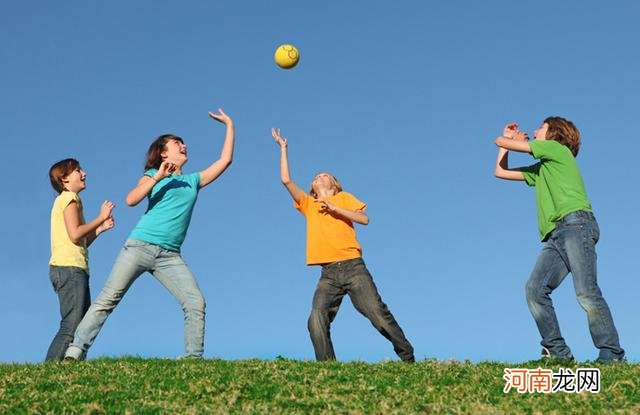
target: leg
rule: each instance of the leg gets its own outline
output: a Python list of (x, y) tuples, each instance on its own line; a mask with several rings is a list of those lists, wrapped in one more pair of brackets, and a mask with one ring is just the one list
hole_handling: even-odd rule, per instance
[(121, 251), (106, 282), (98, 296), (89, 309), (76, 330), (74, 340), (67, 350), (65, 357), (80, 359), (92, 345), (107, 318), (123, 297), (135, 279), (145, 272), (153, 262), (155, 255), (152, 251), (155, 246), (139, 241), (127, 241)]
[(184, 332), (186, 357), (202, 357), (204, 350), (205, 308), (206, 304), (195, 278), (179, 253), (162, 249), (152, 273), (178, 301), (183, 309), (185, 324)]
[(566, 226), (562, 231), (563, 247), (567, 256), (573, 278), (575, 290), (578, 302), (587, 314), (589, 329), (594, 344), (599, 350), (599, 360), (608, 361), (624, 360), (625, 351), (620, 346), (619, 339), (608, 304), (603, 297), (597, 282), (597, 260), (595, 245), (599, 237), (599, 229), (594, 219), (586, 218), (579, 223)]
[(557, 318), (550, 295), (561, 283), (566, 277), (569, 271), (561, 256), (552, 242), (546, 242), (540, 254), (530, 277), (526, 285), (526, 298), (531, 313), (536, 323), (542, 338), (541, 345), (550, 352), (551, 356), (562, 358), (571, 358), (572, 354), (561, 334)]
[(374, 283), (371, 276), (362, 260), (353, 262), (351, 267), (347, 271), (347, 291), (355, 308), (362, 314), (369, 319), (373, 326), (386, 338), (391, 342), (397, 355), (404, 361), (412, 362), (415, 361), (413, 347), (406, 338), (402, 330), (387, 306), (382, 300)]
[(312, 304), (312, 309), (308, 321), (308, 328), (315, 353), (316, 360), (320, 361), (331, 360), (336, 360), (330, 334), (330, 325), (334, 319), (337, 313), (345, 293), (344, 289), (339, 285), (331, 271), (326, 271), (324, 267), (315, 291)]
[(50, 276), (54, 289), (58, 295), (60, 304), (60, 312), (61, 318), (60, 327), (48, 350), (46, 358), (47, 361), (56, 360), (62, 360), (68, 345), (72, 342), (75, 330), (85, 314), (90, 304), (90, 294), (88, 281), (89, 277), (85, 270), (78, 267), (56, 266), (50, 266)]

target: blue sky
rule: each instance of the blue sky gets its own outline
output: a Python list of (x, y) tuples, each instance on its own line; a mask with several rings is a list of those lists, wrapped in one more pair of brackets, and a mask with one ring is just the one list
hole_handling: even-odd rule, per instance
[[(538, 358), (540, 337), (524, 300), (524, 285), (540, 250), (533, 190), (521, 183), (502, 182), (492, 176), (496, 153), (493, 141), (507, 122), (516, 121), (531, 134), (545, 116), (558, 114), (574, 121), (583, 134), (583, 145), (578, 159), (600, 228), (599, 281), (630, 360), (640, 359), (636, 217), (640, 203), (631, 167), (636, 164), (640, 56), (638, 49), (640, 5), (635, 1), (597, 2), (426, 1), (272, 2), (219, 1), (195, 2), (144, 1), (74, 2), (4, 2), (0, 7), (0, 123), (3, 129), (6, 167), (1, 220), (0, 257), (5, 268), (0, 277), (0, 362), (41, 362), (59, 323), (58, 302), (48, 278), (50, 208), (55, 195), (46, 175), (51, 164), (65, 157), (76, 157), (88, 173), (87, 188), (82, 194), (86, 218), (96, 217), (102, 199), (115, 201), (116, 228), (100, 237), (90, 249), (92, 297), (97, 296), (125, 239), (146, 207), (127, 207), (123, 198), (141, 175), (146, 148), (156, 136), (170, 131), (183, 137), (190, 150), (185, 172), (201, 171), (219, 156), (225, 129), (206, 115), (221, 106), (236, 122), (237, 141), (234, 163), (224, 175), (200, 193), (183, 251), (207, 301), (205, 356), (229, 359), (286, 357), (311, 360), (314, 354), (305, 326), (320, 269), (305, 266), (305, 225), (279, 181), (279, 152), (270, 135), (270, 127), (280, 127), (288, 139), (292, 178), (305, 189), (316, 172), (328, 170), (340, 178), (346, 189), (368, 204), (369, 226), (357, 228), (366, 261), (381, 294), (415, 348), (417, 358), (519, 361)], [(177, 357), (183, 352), (183, 316), (178, 303), (148, 273), (137, 281), (104, 326), (88, 356)], [(338, 359), (376, 361), (395, 357), (391, 345), (345, 300), (331, 330)], [(598, 356), (590, 338), (585, 314), (576, 302), (570, 276), (553, 296), (564, 336), (580, 361)], [(302, 56), (298, 67), (286, 72), (273, 63), (273, 51), (280, 43), (296, 44)], [(512, 164), (531, 164), (529, 156), (512, 156)]]

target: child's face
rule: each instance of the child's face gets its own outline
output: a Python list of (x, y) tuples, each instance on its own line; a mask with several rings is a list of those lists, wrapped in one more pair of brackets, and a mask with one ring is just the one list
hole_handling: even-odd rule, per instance
[(86, 181), (86, 173), (79, 167), (62, 179), (62, 181), (66, 190), (78, 193), (86, 188), (85, 179)]
[(187, 146), (179, 141), (174, 139), (170, 139), (165, 145), (165, 150), (161, 154), (163, 160), (166, 160), (181, 166), (187, 161)]
[(315, 176), (312, 182), (312, 186), (316, 193), (320, 193), (323, 190), (330, 190), (334, 187), (329, 174), (324, 172)]
[(540, 128), (534, 131), (534, 139), (537, 140), (546, 140), (547, 134), (547, 133), (549, 126), (547, 123), (543, 123)]

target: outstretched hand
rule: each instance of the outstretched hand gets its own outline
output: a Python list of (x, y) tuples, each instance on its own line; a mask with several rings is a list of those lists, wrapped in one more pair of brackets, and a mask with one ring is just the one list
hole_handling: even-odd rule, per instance
[(115, 206), (112, 201), (106, 200), (101, 205), (99, 217), (103, 222), (107, 220), (108, 218), (112, 217), (112, 211)]
[(514, 138), (514, 135), (519, 131), (518, 124), (516, 123), (508, 123), (503, 130), (503, 136), (509, 138)]
[(228, 126), (232, 124), (232, 121), (230, 117), (220, 108), (218, 108), (218, 112), (217, 114), (210, 111), (208, 113), (210, 117)]
[(286, 138), (282, 138), (281, 135), (279, 127), (277, 130), (273, 128), (272, 127), (271, 132), (273, 137), (277, 144), (282, 148), (286, 148), (288, 142)]

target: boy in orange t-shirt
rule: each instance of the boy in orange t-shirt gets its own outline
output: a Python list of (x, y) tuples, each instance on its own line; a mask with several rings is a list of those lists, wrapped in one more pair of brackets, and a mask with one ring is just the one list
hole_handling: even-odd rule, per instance
[(322, 265), (321, 275), (313, 298), (312, 309), (308, 322), (308, 327), (317, 360), (336, 360), (330, 336), (330, 325), (337, 313), (343, 298), (346, 293), (358, 311), (368, 318), (377, 330), (393, 344), (395, 353), (405, 362), (415, 362), (413, 348), (388, 308), (383, 302), (361, 256), (361, 248), (356, 238), (353, 222), (367, 226), (369, 219), (365, 212), (366, 205), (350, 194), (344, 191), (336, 178), (328, 173), (319, 173), (314, 179), (308, 195), (290, 179), (287, 150), (287, 139), (281, 137), (280, 130), (272, 130), (272, 135), (281, 149), (280, 173), (282, 182), (294, 200), (294, 205), (307, 219), (307, 265)]

